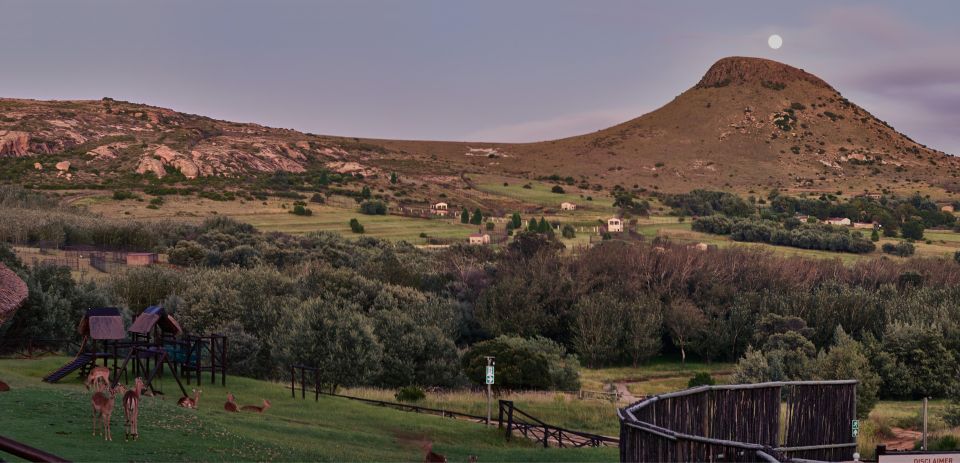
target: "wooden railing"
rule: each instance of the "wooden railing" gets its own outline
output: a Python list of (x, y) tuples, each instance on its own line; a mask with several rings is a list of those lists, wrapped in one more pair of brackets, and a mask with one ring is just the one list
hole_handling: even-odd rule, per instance
[(557, 447), (588, 447), (615, 446), (619, 445), (619, 439), (611, 437), (567, 429), (546, 423), (530, 415), (516, 407), (512, 401), (500, 400), (499, 405), (498, 421), (501, 428), (506, 427), (505, 434), (507, 441), (511, 439), (514, 430), (526, 438), (540, 442), (544, 447), (548, 447), (552, 444)]
[(5, 437), (0, 436), (0, 452), (6, 453), (25, 460), (33, 462), (67, 462), (70, 461), (58, 456)]

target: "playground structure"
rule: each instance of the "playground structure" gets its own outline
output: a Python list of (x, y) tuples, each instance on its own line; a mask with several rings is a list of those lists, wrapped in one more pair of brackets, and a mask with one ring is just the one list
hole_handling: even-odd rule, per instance
[(744, 462), (833, 461), (852, 461), (856, 450), (856, 380), (832, 381), (790, 381), (735, 385), (703, 386), (647, 398), (617, 411), (621, 425), (620, 438), (620, 462), (740, 461)]
[(110, 388), (116, 387), (122, 378), (125, 383), (134, 377), (142, 377), (144, 386), (156, 394), (163, 393), (154, 387), (154, 382), (168, 371), (176, 383), (183, 398), (188, 396), (180, 378), (201, 384), (203, 373), (210, 372), (210, 382), (216, 382), (218, 374), (222, 385), (226, 385), (226, 372), (227, 338), (221, 334), (193, 335), (185, 334), (177, 321), (160, 306), (152, 306), (145, 309), (134, 321), (128, 329), (124, 329), (123, 315), (119, 309), (110, 307), (88, 309), (78, 326), (78, 331), (83, 337), (79, 351), (72, 360), (43, 378), (44, 382), (54, 383), (76, 371), (84, 378), (98, 362), (111, 371)]

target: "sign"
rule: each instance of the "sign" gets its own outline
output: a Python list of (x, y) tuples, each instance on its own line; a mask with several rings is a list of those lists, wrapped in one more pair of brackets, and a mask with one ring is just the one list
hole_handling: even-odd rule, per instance
[(485, 384), (491, 385), (494, 384), (494, 366), (487, 366), (486, 369), (486, 373)]
[(853, 421), (852, 419), (852, 436), (853, 438), (857, 438), (859, 433), (859, 428), (860, 428), (859, 424), (859, 420), (854, 419)]
[(951, 452), (895, 452), (878, 455), (878, 463), (960, 463), (960, 453), (955, 451)]

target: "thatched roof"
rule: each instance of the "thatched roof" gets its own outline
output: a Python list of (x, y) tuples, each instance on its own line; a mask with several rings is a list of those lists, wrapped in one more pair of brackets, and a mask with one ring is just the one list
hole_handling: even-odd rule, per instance
[(140, 334), (149, 334), (152, 329), (157, 325), (165, 333), (176, 335), (182, 334), (182, 329), (177, 321), (171, 316), (160, 306), (150, 306), (139, 315), (128, 330), (130, 332)]
[(0, 262), (0, 323), (11, 317), (16, 309), (21, 305), (28, 295), (28, 289), (26, 285), (19, 277), (19, 276)]
[(78, 326), (78, 332), (83, 335), (87, 335), (96, 340), (112, 340), (123, 339), (127, 336), (124, 327), (122, 315), (119, 309), (111, 307), (89, 308)]

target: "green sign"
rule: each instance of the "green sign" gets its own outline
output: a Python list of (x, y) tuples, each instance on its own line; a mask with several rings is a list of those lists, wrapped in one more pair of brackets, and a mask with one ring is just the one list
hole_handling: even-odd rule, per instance
[(486, 369), (486, 374), (485, 383), (489, 385), (495, 384), (494, 383), (494, 366), (487, 366)]
[(859, 420), (854, 419), (856, 420), (852, 420), (852, 437), (854, 438), (858, 437), (860, 425), (859, 427)]

